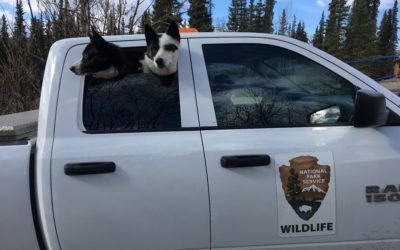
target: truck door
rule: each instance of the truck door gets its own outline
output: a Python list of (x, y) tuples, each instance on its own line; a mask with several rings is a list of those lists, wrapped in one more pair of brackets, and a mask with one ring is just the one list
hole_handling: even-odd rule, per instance
[[(243, 34), (243, 38), (226, 37), (190, 40), (191, 57), (194, 68), (194, 80), (209, 180), (211, 221), (211, 248), (270, 249), (324, 249), (397, 248), (400, 244), (399, 210), (400, 140), (400, 130), (398, 125), (375, 128), (354, 128), (352, 122), (356, 88), (377, 89), (389, 93), (376, 84), (369, 86), (355, 70), (347, 68), (337, 60), (317, 50), (298, 42), (260, 37), (248, 37)], [(391, 100), (386, 99), (393, 116), (400, 111)], [(329, 60), (322, 57), (318, 53), (324, 54)]]
[[(54, 219), (61, 249), (210, 249), (209, 200), (205, 164), (195, 105), (192, 75), (190, 67), (187, 41), (182, 38), (178, 77), (168, 86), (163, 86), (157, 77), (147, 74), (131, 74), (119, 81), (104, 81), (75, 76), (68, 68), (80, 58), (85, 44), (72, 47), (67, 54), (63, 70), (58, 100), (51, 170), (52, 198)], [(136, 41), (114, 41), (129, 53), (144, 53), (145, 40)]]

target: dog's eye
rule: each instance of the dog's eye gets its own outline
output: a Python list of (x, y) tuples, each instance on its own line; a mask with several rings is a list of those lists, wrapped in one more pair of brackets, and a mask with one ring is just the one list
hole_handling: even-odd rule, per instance
[(153, 45), (149, 47), (148, 50), (148, 56), (151, 58), (153, 58), (157, 53), (159, 49), (159, 46)]
[(164, 49), (167, 51), (172, 51), (173, 52), (179, 48), (177, 46), (172, 44), (167, 44), (169, 45), (165, 45)]

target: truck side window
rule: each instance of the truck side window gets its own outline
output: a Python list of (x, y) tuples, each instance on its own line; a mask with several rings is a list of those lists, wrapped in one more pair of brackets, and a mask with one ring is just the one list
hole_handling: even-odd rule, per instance
[(98, 132), (102, 133), (119, 132), (154, 131), (162, 131), (175, 130), (181, 128), (180, 106), (179, 97), (178, 78), (177, 73), (169, 87), (162, 86), (159, 78), (152, 74), (134, 73), (126, 75), (123, 79), (113, 81), (103, 80), (86, 77), (85, 82), (85, 88), (83, 102), (83, 123), (87, 132)]
[(297, 53), (280, 47), (260, 44), (210, 44), (202, 46), (218, 125), (218, 127), (247, 128), (258, 127), (311, 126), (324, 125), (351, 125), (354, 105), (355, 88), (350, 82), (313, 61)]

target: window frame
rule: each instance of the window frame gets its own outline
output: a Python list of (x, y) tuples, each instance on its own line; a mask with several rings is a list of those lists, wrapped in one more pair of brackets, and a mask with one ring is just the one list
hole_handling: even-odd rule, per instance
[[(130, 130), (102, 131), (88, 130), (84, 125), (83, 113), (85, 101), (84, 101), (86, 90), (86, 81), (84, 76), (81, 77), (81, 81), (80, 95), (78, 107), (78, 126), (80, 131), (85, 134), (103, 134), (126, 133), (158, 132), (183, 131), (198, 129), (199, 125), (195, 100), (194, 86), (190, 61), (187, 39), (182, 39), (181, 42), (180, 56), (178, 62), (178, 85), (180, 109), (181, 128), (161, 129), (146, 129)], [(122, 48), (146, 47), (146, 43), (144, 39), (137, 39), (139, 40), (127, 41), (112, 41), (114, 43)], [(82, 52), (86, 44), (84, 46), (80, 45), (79, 47)]]

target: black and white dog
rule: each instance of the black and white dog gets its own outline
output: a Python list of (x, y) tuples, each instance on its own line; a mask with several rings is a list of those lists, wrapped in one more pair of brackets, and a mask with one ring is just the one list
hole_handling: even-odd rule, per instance
[(95, 78), (106, 79), (113, 79), (118, 78), (126, 74), (128, 70), (128, 62), (125, 55), (120, 47), (104, 40), (95, 30), (92, 26), (92, 30), (89, 34), (90, 42), (85, 48), (82, 54), (82, 58), (71, 66), (69, 69), (77, 75), (89, 75)]
[(168, 85), (176, 75), (180, 45), (180, 36), (178, 26), (175, 22), (171, 22), (166, 33), (160, 36), (154, 31), (150, 25), (145, 25), (145, 35), (147, 47), (142, 60), (131, 62), (120, 47), (104, 40), (92, 27), (92, 33), (89, 33), (90, 42), (83, 51), (81, 59), (70, 67), (71, 71), (78, 75), (89, 75), (94, 78), (107, 79), (118, 79), (131, 72), (137, 72), (141, 70), (145, 73), (153, 73), (159, 77), (163, 85)]
[(159, 76), (168, 76), (177, 72), (177, 66), (179, 54), (180, 44), (180, 36), (178, 27), (175, 22), (171, 22), (166, 33), (165, 33), (160, 36), (154, 31), (150, 25), (146, 24), (145, 27), (145, 35), (147, 46), (147, 50), (141, 63), (142, 67), (144, 73), (153, 73)]

